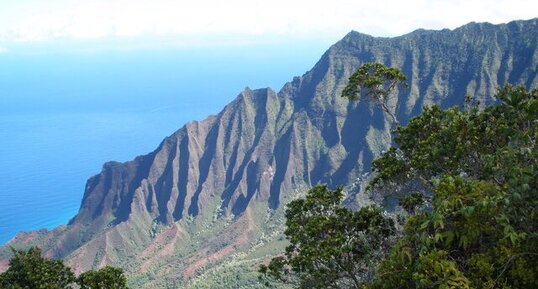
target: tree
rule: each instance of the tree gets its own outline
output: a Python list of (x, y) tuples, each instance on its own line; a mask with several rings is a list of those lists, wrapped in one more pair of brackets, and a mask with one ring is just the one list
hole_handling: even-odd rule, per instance
[(423, 114), (411, 120), (408, 126), (397, 128), (395, 141), (398, 147), (393, 148), (373, 163), (377, 175), (372, 184), (372, 189), (381, 188), (396, 195), (413, 190), (429, 202), (425, 210), (419, 210), (408, 218), (402, 234), (389, 256), (381, 264), (372, 287), (377, 288), (538, 288), (538, 179), (538, 90), (528, 91), (524, 88), (507, 85), (499, 89), (497, 96), (499, 103), (481, 110), (474, 108), (468, 111), (461, 111), (455, 108), (443, 110), (435, 106), (426, 108)]
[(262, 278), (270, 285), (269, 281), (274, 279), (303, 288), (360, 288), (364, 283), (372, 278), (373, 270), (390, 243), (389, 237), (394, 229), (394, 222), (384, 214), (379, 206), (368, 206), (354, 212), (341, 205), (344, 195), (340, 187), (333, 191), (324, 186), (319, 185), (312, 188), (308, 193), (305, 199), (294, 200), (287, 205), (286, 214), (286, 227), (285, 234), (290, 242), (283, 255), (272, 259), (268, 265), (262, 265), (260, 271)]
[(388, 101), (394, 89), (401, 85), (407, 86), (406, 78), (403, 72), (396, 68), (387, 67), (383, 64), (373, 62), (375, 63), (366, 63), (359, 67), (359, 68), (349, 79), (348, 85), (344, 89), (341, 96), (353, 100), (357, 100), (359, 96), (379, 102), (384, 110), (392, 119), (397, 126), (399, 123), (396, 117), (389, 107)]
[[(373, 162), (374, 178), (369, 186), (369, 191), (378, 191), (389, 197), (397, 197), (407, 213), (398, 217), (404, 222), (403, 231), (388, 230), (382, 237), (387, 245), (366, 247), (363, 242), (350, 242), (359, 230), (350, 230), (348, 225), (355, 226), (354, 218), (344, 217), (358, 213), (349, 211), (333, 200), (329, 215), (318, 208), (327, 208), (323, 194), (330, 192), (316, 187), (303, 199), (291, 202), (286, 215), (288, 228), (285, 232), (291, 244), (284, 255), (272, 259), (268, 266), (261, 266), (262, 276), (285, 281), (291, 276), (297, 280), (300, 288), (312, 287), (355, 288), (538, 288), (538, 177), (538, 91), (507, 85), (497, 91), (498, 104), (481, 110), (476, 107), (463, 111), (456, 108), (442, 109), (437, 106), (425, 107), (422, 114), (410, 120), (408, 125), (396, 128), (393, 147)], [(368, 65), (344, 91), (344, 95), (356, 96), (355, 83), (372, 85), (374, 94), (381, 96), (382, 104), (394, 84), (381, 87), (382, 76), (369, 79)], [(360, 264), (372, 264), (367, 271), (351, 271), (359, 282), (349, 282), (349, 268), (365, 269)], [(353, 255), (347, 266), (331, 266), (334, 262)], [(380, 209), (375, 215), (384, 220), (389, 220)], [(376, 259), (377, 255), (381, 261), (375, 270)], [(383, 231), (382, 227), (374, 227), (374, 231)], [(360, 248), (355, 256), (352, 248)]]
[[(379, 206), (368, 206), (354, 212), (342, 205), (344, 195), (340, 187), (333, 191), (324, 186), (316, 186), (309, 191), (305, 199), (296, 200), (287, 205), (286, 214), (286, 235), (290, 243), (283, 255), (273, 258), (269, 264), (260, 266), (260, 278), (265, 280), (267, 286), (274, 280), (295, 285), (300, 288), (361, 288), (372, 280), (376, 264), (383, 258), (393, 240), (395, 225), (392, 219), (386, 216)], [(397, 119), (388, 106), (389, 97), (395, 88), (405, 80), (403, 73), (397, 69), (387, 67), (378, 63), (368, 63), (361, 66), (351, 77), (349, 83), (341, 95), (355, 101), (359, 96), (371, 98), (381, 104), (385, 112), (391, 116), (394, 123), (398, 124)]]
[(42, 253), (40, 249), (36, 247), (32, 247), (28, 251), (16, 250), (13, 249), (14, 256), (10, 259), (9, 268), (4, 273), (0, 274), (0, 288), (25, 289), (57, 289), (72, 288), (71, 284), (75, 281), (75, 277), (70, 268), (66, 267), (61, 260), (50, 260), (42, 257)]
[(123, 269), (107, 266), (97, 271), (90, 271), (83, 273), (77, 278), (77, 282), (80, 286), (80, 289), (127, 289), (127, 280), (123, 273)]
[[(42, 251), (37, 247), (32, 247), (27, 250), (17, 250), (13, 249), (14, 256), (10, 259), (9, 268), (4, 273), (0, 274), (0, 288), (4, 289), (67, 289), (71, 288), (90, 289), (127, 289), (126, 284), (127, 280), (121, 269), (109, 266), (107, 266), (97, 271), (90, 271), (82, 273), (77, 279), (69, 267), (65, 266), (61, 260), (52, 260), (42, 257)], [(76, 287), (75, 282), (80, 285)]]

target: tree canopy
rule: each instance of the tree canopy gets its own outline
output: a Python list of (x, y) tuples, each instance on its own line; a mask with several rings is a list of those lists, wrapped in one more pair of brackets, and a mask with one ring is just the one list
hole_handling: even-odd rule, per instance
[(126, 284), (127, 280), (123, 273), (123, 269), (107, 266), (97, 271), (90, 271), (82, 273), (77, 279), (69, 267), (65, 266), (61, 260), (53, 260), (42, 257), (42, 251), (37, 247), (32, 247), (27, 250), (13, 250), (13, 256), (10, 260), (9, 267), (6, 271), (0, 274), (0, 288), (5, 289), (68, 289), (72, 288), (89, 289), (128, 289)]
[(75, 276), (71, 270), (63, 264), (62, 260), (51, 260), (43, 258), (41, 250), (35, 246), (26, 251), (21, 251), (13, 250), (14, 256), (10, 259), (9, 268), (4, 273), (0, 274), (0, 288), (27, 289), (57, 289), (72, 288), (72, 284), (75, 280)]
[(342, 96), (354, 101), (359, 99), (359, 96), (380, 103), (383, 109), (392, 119), (395, 124), (399, 124), (399, 123), (395, 115), (391, 110), (388, 102), (393, 91), (400, 85), (407, 86), (405, 73), (396, 68), (387, 67), (380, 63), (373, 62), (364, 64), (355, 72), (354, 72), (350, 78), (348, 83), (342, 92)]
[(105, 266), (97, 271), (90, 271), (82, 273), (77, 279), (77, 283), (80, 285), (80, 289), (127, 289), (127, 280), (123, 273), (121, 269), (109, 266)]
[(355, 212), (346, 208), (341, 205), (344, 196), (341, 187), (331, 191), (325, 186), (320, 185), (312, 188), (308, 193), (305, 199), (298, 199), (288, 204), (286, 212), (286, 229), (285, 233), (291, 244), (287, 247), (283, 256), (273, 258), (268, 266), (262, 265), (259, 271), (265, 276), (297, 285), (301, 288), (353, 288), (372, 278), (373, 265), (380, 260), (383, 250), (387, 249), (388, 237), (393, 234), (394, 226), (392, 219), (386, 217), (380, 207), (376, 206), (365, 207)]
[[(481, 109), (474, 107), (463, 111), (456, 107), (445, 109), (435, 106), (425, 107), (422, 113), (394, 131), (394, 146), (373, 162), (374, 177), (369, 186), (370, 191), (381, 192), (385, 197), (399, 198), (399, 205), (405, 210), (392, 217), (399, 221), (395, 227), (402, 229), (382, 231), (388, 226), (377, 226), (381, 220), (389, 224), (390, 216), (379, 208), (367, 207), (355, 212), (343, 207), (337, 197), (331, 204), (331, 215), (318, 209), (329, 196), (342, 195), (340, 189), (334, 192), (320, 186), (312, 189), (304, 199), (294, 201), (288, 207), (286, 235), (291, 244), (283, 255), (272, 259), (268, 265), (261, 267), (262, 278), (285, 281), (298, 279), (302, 281), (293, 283), (297, 288), (309, 288), (326, 281), (334, 288), (538, 288), (538, 146), (538, 89), (528, 90), (520, 86), (504, 85), (497, 93), (498, 104)], [(345, 260), (350, 263), (347, 268), (358, 268), (351, 273), (358, 282), (331, 281), (349, 278), (349, 272), (336, 265)], [(364, 231), (364, 219), (343, 216), (364, 215), (365, 211), (375, 212), (366, 223), (369, 230)], [(374, 88), (381, 83), (375, 80), (373, 89), (386, 96), (385, 88)], [(345, 94), (356, 95), (355, 81)], [(362, 242), (352, 242), (356, 233), (361, 233)], [(391, 233), (370, 236), (372, 231)], [(307, 261), (302, 258), (305, 252), (309, 253)], [(359, 85), (365, 80), (357, 76)]]
[(528, 91), (524, 88), (507, 85), (498, 90), (497, 98), (499, 103), (481, 110), (474, 108), (468, 111), (462, 111), (455, 108), (443, 110), (436, 106), (425, 109), (422, 115), (411, 120), (408, 126), (397, 128), (395, 141), (398, 145), (373, 163), (377, 175), (372, 184), (372, 188), (381, 188), (392, 195), (413, 192), (422, 195), (427, 205), (408, 218), (401, 236), (394, 246), (389, 257), (382, 262), (376, 274), (382, 277), (372, 284), (374, 288), (538, 288), (538, 216), (536, 210), (538, 203), (538, 90)]

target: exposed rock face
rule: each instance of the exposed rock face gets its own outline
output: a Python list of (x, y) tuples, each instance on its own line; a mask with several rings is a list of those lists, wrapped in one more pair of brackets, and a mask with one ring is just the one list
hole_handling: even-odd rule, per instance
[(408, 77), (410, 88), (399, 91), (391, 106), (401, 123), (420, 112), (424, 105), (436, 103), (444, 107), (462, 105), (465, 95), (475, 96), (483, 105), (492, 103), (496, 87), (507, 82), (538, 88), (538, 19), (499, 25), (471, 23), (455, 30), (429, 31), (419, 30), (397, 38), (376, 38), (353, 31), (329, 49), (311, 71), (287, 84), (277, 93), (269, 89), (245, 90), (218, 114), (202, 121), (189, 123), (162, 142), (154, 152), (125, 163), (107, 163), (100, 174), (88, 180), (79, 213), (66, 225), (54, 230), (20, 234), (7, 245), (37, 244), (45, 249), (49, 256), (63, 258), (79, 271), (110, 264), (122, 266), (130, 273), (137, 287), (163, 287), (167, 284), (183, 284), (198, 274), (208, 274), (212, 264), (221, 264), (223, 260), (242, 261), (254, 260), (274, 251), (266, 248), (277, 243), (281, 222), (282, 205), (303, 188), (319, 183), (326, 183), (332, 186), (351, 183), (370, 168), (371, 161), (390, 145), (391, 120), (377, 104), (365, 101), (351, 102), (339, 96), (349, 77), (362, 63), (376, 61), (401, 68)]

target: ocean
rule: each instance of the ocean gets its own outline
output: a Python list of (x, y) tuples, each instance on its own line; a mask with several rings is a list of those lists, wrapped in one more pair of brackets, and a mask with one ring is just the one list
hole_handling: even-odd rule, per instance
[(138, 49), (126, 51), (88, 51), (41, 53), (0, 53), (0, 244), (4, 244), (18, 232), (45, 228), (50, 229), (68, 222), (76, 213), (80, 205), (86, 180), (100, 171), (106, 161), (127, 161), (154, 150), (164, 138), (192, 120), (199, 120), (218, 112), (247, 86), (253, 89), (270, 87), (277, 91), (294, 76), (301, 75), (313, 66), (328, 46), (324, 43), (298, 45), (259, 46), (167, 49)]

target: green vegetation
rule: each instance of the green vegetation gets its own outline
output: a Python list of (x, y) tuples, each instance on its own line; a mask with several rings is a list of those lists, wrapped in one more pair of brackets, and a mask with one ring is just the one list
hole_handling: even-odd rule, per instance
[[(90, 271), (82, 273), (77, 279), (69, 267), (65, 266), (61, 260), (52, 260), (44, 258), (40, 249), (36, 247), (32, 247), (26, 251), (22, 250), (13, 250), (14, 255), (10, 260), (9, 268), (4, 273), (0, 274), (0, 288), (13, 289), (65, 289), (69, 288), (92, 289), (127, 289), (126, 282), (127, 281), (121, 269), (107, 266), (97, 271)], [(74, 285), (78, 283), (78, 287)]]
[(394, 246), (389, 257), (379, 265), (377, 276), (383, 276), (373, 282), (373, 288), (538, 288), (538, 217), (536, 210), (538, 203), (538, 90), (527, 91), (522, 87), (513, 87), (508, 85), (499, 90), (497, 97), (501, 103), (482, 110), (475, 108), (468, 111), (461, 111), (455, 108), (442, 110), (437, 107), (426, 108), (422, 115), (414, 119), (405, 127), (397, 128), (396, 141), (399, 147), (393, 149), (374, 162), (374, 170), (377, 174), (372, 186), (389, 191), (417, 192), (426, 200), (426, 206), (408, 218), (401, 236)]
[(26, 251), (19, 251), (13, 250), (14, 255), (10, 260), (10, 267), (4, 273), (0, 274), (0, 288), (12, 288), (17, 289), (21, 288), (44, 289), (56, 289), (71, 288), (70, 285), (75, 281), (75, 277), (70, 268), (66, 267), (61, 260), (49, 260), (42, 257), (41, 250), (35, 246)]
[[(341, 205), (341, 190), (332, 191), (324, 187), (314, 187), (304, 199), (296, 200), (287, 206), (286, 235), (291, 244), (286, 251), (260, 268), (260, 277), (270, 286), (283, 282), (294, 285), (298, 288), (538, 288), (538, 146), (538, 91), (507, 85), (497, 90), (497, 105), (481, 109), (474, 107), (464, 111), (457, 108), (442, 109), (437, 106), (425, 107), (422, 114), (394, 131), (395, 146), (373, 162), (374, 177), (369, 187), (369, 191), (383, 194), (387, 198), (397, 198), (402, 209), (390, 214), (369, 206), (352, 213)], [(391, 220), (397, 220), (393, 231)], [(348, 87), (345, 91), (358, 92)]]
[(341, 205), (344, 196), (341, 187), (332, 192), (325, 186), (316, 186), (309, 191), (306, 198), (295, 200), (287, 205), (286, 218), (286, 229), (285, 233), (291, 243), (283, 256), (273, 258), (268, 266), (262, 265), (259, 271), (264, 275), (288, 283), (297, 284), (301, 288), (344, 288), (357, 287), (372, 275), (372, 266), (378, 262), (382, 252), (387, 249), (388, 237), (394, 232), (394, 224), (392, 220), (383, 215), (382, 209), (377, 206), (368, 206), (354, 212)]
[[(129, 277), (128, 283), (131, 288), (191, 288), (195, 289), (210, 288), (266, 288), (257, 280), (257, 266), (269, 256), (274, 256), (287, 245), (283, 232), (285, 228), (284, 209), (272, 210), (265, 203), (259, 202), (253, 203), (250, 207), (253, 225), (247, 239), (240, 243), (233, 243), (247, 228), (243, 226), (238, 226), (239, 230), (234, 229), (233, 215), (228, 216), (224, 215), (221, 208), (222, 204), (220, 198), (209, 199), (205, 207), (196, 218), (188, 220), (182, 220), (177, 223), (187, 234), (182, 236), (181, 244), (172, 255), (159, 257), (159, 261), (148, 270), (143, 276), (134, 274)], [(181, 273), (195, 262), (191, 257), (202, 250), (210, 249), (197, 256), (210, 256), (232, 246), (233, 251), (219, 259), (206, 264), (195, 270), (191, 278), (185, 278)], [(307, 185), (302, 185), (283, 197), (282, 202), (286, 203), (299, 196), (305, 196)], [(177, 273), (173, 276), (164, 278), (161, 271), (168, 270)], [(217, 240), (213, 240), (214, 236), (223, 236)]]
[(384, 111), (391, 116), (394, 123), (398, 125), (398, 121), (395, 115), (390, 110), (388, 102), (393, 91), (400, 85), (407, 87), (406, 76), (399, 69), (387, 67), (382, 64), (373, 62), (375, 63), (365, 63), (349, 78), (349, 82), (342, 92), (342, 96), (352, 100), (358, 100), (359, 97), (373, 100), (380, 103)]
[(109, 266), (105, 266), (105, 267), (97, 271), (90, 271), (83, 273), (78, 277), (77, 282), (80, 286), (81, 289), (95, 289), (99, 288), (116, 289), (126, 289), (127, 278), (123, 275), (123, 271), (121, 269)]

